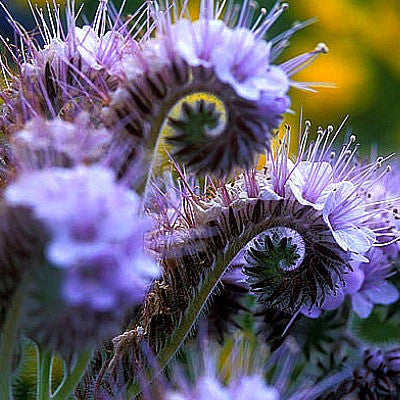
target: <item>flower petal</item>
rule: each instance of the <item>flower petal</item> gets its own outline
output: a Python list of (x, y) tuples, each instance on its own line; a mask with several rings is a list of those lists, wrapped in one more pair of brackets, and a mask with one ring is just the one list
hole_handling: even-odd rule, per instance
[(373, 304), (369, 301), (360, 293), (355, 293), (357, 294), (352, 295), (352, 304), (354, 312), (361, 318), (367, 318), (371, 313), (373, 308)]

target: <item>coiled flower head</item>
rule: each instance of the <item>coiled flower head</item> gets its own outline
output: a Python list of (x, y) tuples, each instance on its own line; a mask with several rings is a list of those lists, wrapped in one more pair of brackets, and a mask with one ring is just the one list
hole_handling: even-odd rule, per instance
[(5, 196), (9, 206), (23, 206), (31, 209), (33, 214), (44, 226), (50, 237), (44, 249), (47, 263), (36, 268), (31, 284), (30, 293), (32, 298), (26, 311), (25, 330), (30, 337), (65, 355), (90, 343), (108, 339), (117, 334), (119, 325), (126, 311), (142, 301), (152, 280), (160, 274), (157, 265), (144, 251), (143, 236), (148, 224), (145, 219), (139, 218), (140, 202), (135, 194), (120, 184), (116, 184), (113, 172), (101, 166), (79, 166), (70, 169), (52, 168), (24, 173), (7, 188)]
[(238, 15), (233, 1), (228, 5), (210, 0), (201, 0), (199, 19), (192, 21), (185, 6), (181, 11), (175, 1), (166, 11), (156, 1), (152, 10), (157, 36), (143, 43), (141, 51), (132, 57), (130, 63), (125, 62), (127, 79), (121, 83), (106, 114), (118, 130), (146, 141), (149, 148), (153, 147), (162, 131), (175, 159), (198, 173), (211, 173), (221, 176), (228, 174), (236, 167), (249, 168), (253, 163), (256, 155), (270, 145), (274, 130), (279, 126), (283, 113), (289, 108), (290, 102), (287, 92), (292, 84), (290, 77), (318, 54), (327, 51), (326, 46), (320, 45), (313, 51), (279, 65), (273, 63), (293, 33), (305, 24), (299, 24), (268, 43), (264, 38), (266, 32), (288, 6), (278, 1), (268, 14), (263, 8), (261, 15), (253, 22), (253, 5), (245, 0)]
[[(228, 249), (241, 243), (242, 251), (234, 262), (244, 265), (243, 271), (253, 292), (259, 296), (259, 301), (289, 313), (310, 310), (315, 306), (322, 306), (328, 296), (336, 296), (346, 284), (346, 274), (350, 271), (353, 260), (365, 260), (368, 251), (376, 243), (377, 225), (390, 209), (389, 202), (371, 202), (362, 194), (388, 172), (385, 168), (381, 175), (382, 163), (381, 159), (364, 166), (356, 173), (354, 167), (357, 163), (355, 151), (358, 147), (353, 136), (344, 144), (340, 154), (333, 154), (333, 147), (342, 125), (335, 132), (332, 127), (319, 130), (316, 140), (308, 146), (309, 122), (300, 139), (298, 156), (293, 162), (289, 156), (289, 129), (285, 134), (274, 155), (270, 154), (263, 171), (250, 170), (227, 182), (216, 181), (207, 189), (191, 189), (190, 180), (181, 187), (182, 199), (165, 214), (162, 231), (172, 233), (168, 236), (170, 252), (165, 261), (167, 265), (174, 263), (173, 269), (177, 268), (177, 260), (189, 268), (190, 259), (211, 257), (206, 249)], [(187, 240), (186, 252), (182, 251)], [(207, 260), (201, 266), (206, 267)]]
[(364, 349), (364, 355), (362, 363), (353, 371), (353, 376), (343, 382), (333, 391), (331, 391), (320, 398), (324, 400), (338, 400), (346, 398), (358, 398), (386, 400), (396, 399), (400, 391), (400, 348), (379, 349), (373, 348)]
[[(278, 279), (279, 285), (272, 285), (271, 268), (260, 253), (260, 240), (257, 246), (249, 248), (247, 258), (249, 265), (244, 271), (249, 275), (254, 289), (263, 293), (262, 298), (284, 298), (310, 305), (322, 304), (329, 292), (334, 298), (337, 293), (337, 288), (346, 284), (345, 275), (351, 268), (349, 263), (352, 258), (359, 258), (365, 254), (376, 241), (377, 222), (382, 220), (390, 208), (387, 201), (370, 202), (362, 194), (390, 170), (386, 169), (382, 174), (377, 173), (383, 164), (381, 159), (359, 167), (355, 156), (358, 146), (353, 135), (337, 155), (332, 147), (342, 126), (335, 132), (333, 127), (319, 130), (316, 140), (307, 147), (307, 139), (309, 135), (309, 122), (301, 136), (297, 158), (293, 164), (289, 156), (290, 133), (289, 127), (274, 156), (271, 153), (266, 166), (265, 174), (269, 179), (275, 193), (283, 197), (281, 203), (290, 205), (285, 210), (292, 220), (282, 223), (279, 236), (264, 232), (270, 239), (264, 241), (263, 252), (272, 253), (284, 247), (284, 251), (279, 251), (280, 259), (276, 271), (285, 269), (286, 279)], [(288, 252), (291, 256), (291, 269), (286, 265)], [(294, 251), (293, 241), (297, 245)]]

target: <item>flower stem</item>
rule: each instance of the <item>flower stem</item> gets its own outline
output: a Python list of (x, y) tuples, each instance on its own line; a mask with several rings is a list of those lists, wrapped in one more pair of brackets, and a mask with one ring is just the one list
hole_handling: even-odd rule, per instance
[(83, 351), (78, 354), (76, 361), (70, 373), (64, 376), (64, 380), (55, 392), (52, 398), (54, 400), (64, 400), (68, 399), (78, 384), (85, 371), (92, 356), (93, 351), (92, 349), (89, 351)]
[[(202, 282), (197, 294), (189, 305), (181, 321), (172, 334), (163, 349), (161, 350), (156, 359), (157, 363), (157, 373), (162, 372), (169, 362), (175, 355), (193, 328), (201, 312), (223, 275), (229, 268), (232, 262), (248, 242), (261, 232), (265, 230), (264, 224), (260, 224), (242, 235), (232, 242), (225, 252), (221, 252), (217, 257), (213, 268), (208, 273)], [(138, 386), (138, 382), (134, 382), (127, 390), (127, 398), (131, 398), (139, 394)], [(153, 373), (152, 379), (155, 378)]]
[(52, 352), (46, 349), (42, 349), (42, 348), (38, 346), (38, 372), (37, 395), (37, 400), (49, 400), (51, 395), (51, 377), (52, 361), (53, 357), (52, 356)]
[(145, 146), (145, 158), (143, 161), (144, 166), (142, 176), (140, 181), (135, 188), (136, 192), (143, 195), (144, 205), (148, 197), (151, 186), (151, 180), (153, 175), (163, 158), (162, 149), (166, 147), (165, 134), (164, 128), (169, 114), (179, 100), (190, 94), (193, 89), (187, 88), (185, 90), (179, 91), (168, 98), (161, 106), (157, 116), (152, 119), (151, 130)]
[(25, 285), (21, 285), (14, 295), (10, 306), (7, 312), (0, 339), (0, 399), (12, 399), (11, 385), (12, 371), (12, 362), (14, 346), (21, 313), (21, 308), (24, 298), (24, 291)]

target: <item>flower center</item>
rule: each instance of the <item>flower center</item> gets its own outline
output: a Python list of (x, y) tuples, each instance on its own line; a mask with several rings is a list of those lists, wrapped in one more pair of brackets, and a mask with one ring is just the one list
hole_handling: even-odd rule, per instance
[(273, 272), (278, 270), (287, 271), (292, 271), (300, 267), (305, 255), (305, 245), (302, 236), (295, 230), (285, 227), (275, 227), (265, 231), (260, 234), (248, 244), (244, 256), (246, 260), (252, 267), (251, 269), (253, 274), (269, 276)]
[(170, 130), (173, 136), (174, 132), (187, 135), (188, 138), (192, 137), (193, 140), (198, 139), (199, 135), (203, 135), (203, 139), (207, 139), (207, 137), (218, 137), (225, 129), (227, 121), (227, 110), (223, 102), (213, 94), (202, 92), (197, 92), (184, 97), (177, 102), (168, 114), (166, 128)]

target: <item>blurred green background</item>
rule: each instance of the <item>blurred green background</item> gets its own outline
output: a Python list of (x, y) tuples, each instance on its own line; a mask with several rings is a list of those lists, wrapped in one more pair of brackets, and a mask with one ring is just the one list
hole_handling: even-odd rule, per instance
[[(271, 34), (279, 32), (289, 27), (295, 21), (318, 17), (317, 22), (297, 33), (292, 40), (292, 46), (282, 55), (282, 60), (311, 49), (319, 42), (325, 42), (330, 50), (329, 54), (321, 57), (310, 67), (295, 76), (295, 80), (306, 81), (333, 82), (338, 86), (334, 89), (321, 88), (318, 93), (307, 93), (292, 89), (292, 108), (297, 114), (286, 117), (286, 121), (297, 128), (300, 106), (304, 108), (304, 116), (313, 121), (314, 127), (331, 123), (337, 125), (345, 115), (351, 114), (347, 128), (357, 135), (360, 142), (364, 144), (377, 144), (380, 154), (400, 149), (400, 0), (292, 0), (289, 9), (274, 28)], [(12, 13), (30, 29), (34, 28), (27, 0), (2, 0)], [(84, 14), (90, 19), (99, 0), (85, 0)], [(127, 0), (126, 12), (133, 12), (142, 1)], [(3, 12), (0, 21), (3, 36), (11, 36), (13, 31), (7, 30)], [(270, 8), (275, 0), (260, 0), (260, 7)], [(189, 0), (190, 6), (195, 8), (199, 0)], [(32, 0), (33, 4), (45, 5), (45, 1)], [(122, 1), (115, 1), (117, 8)], [(77, 5), (82, 2), (76, 0)], [(365, 151), (369, 146), (364, 146)]]

